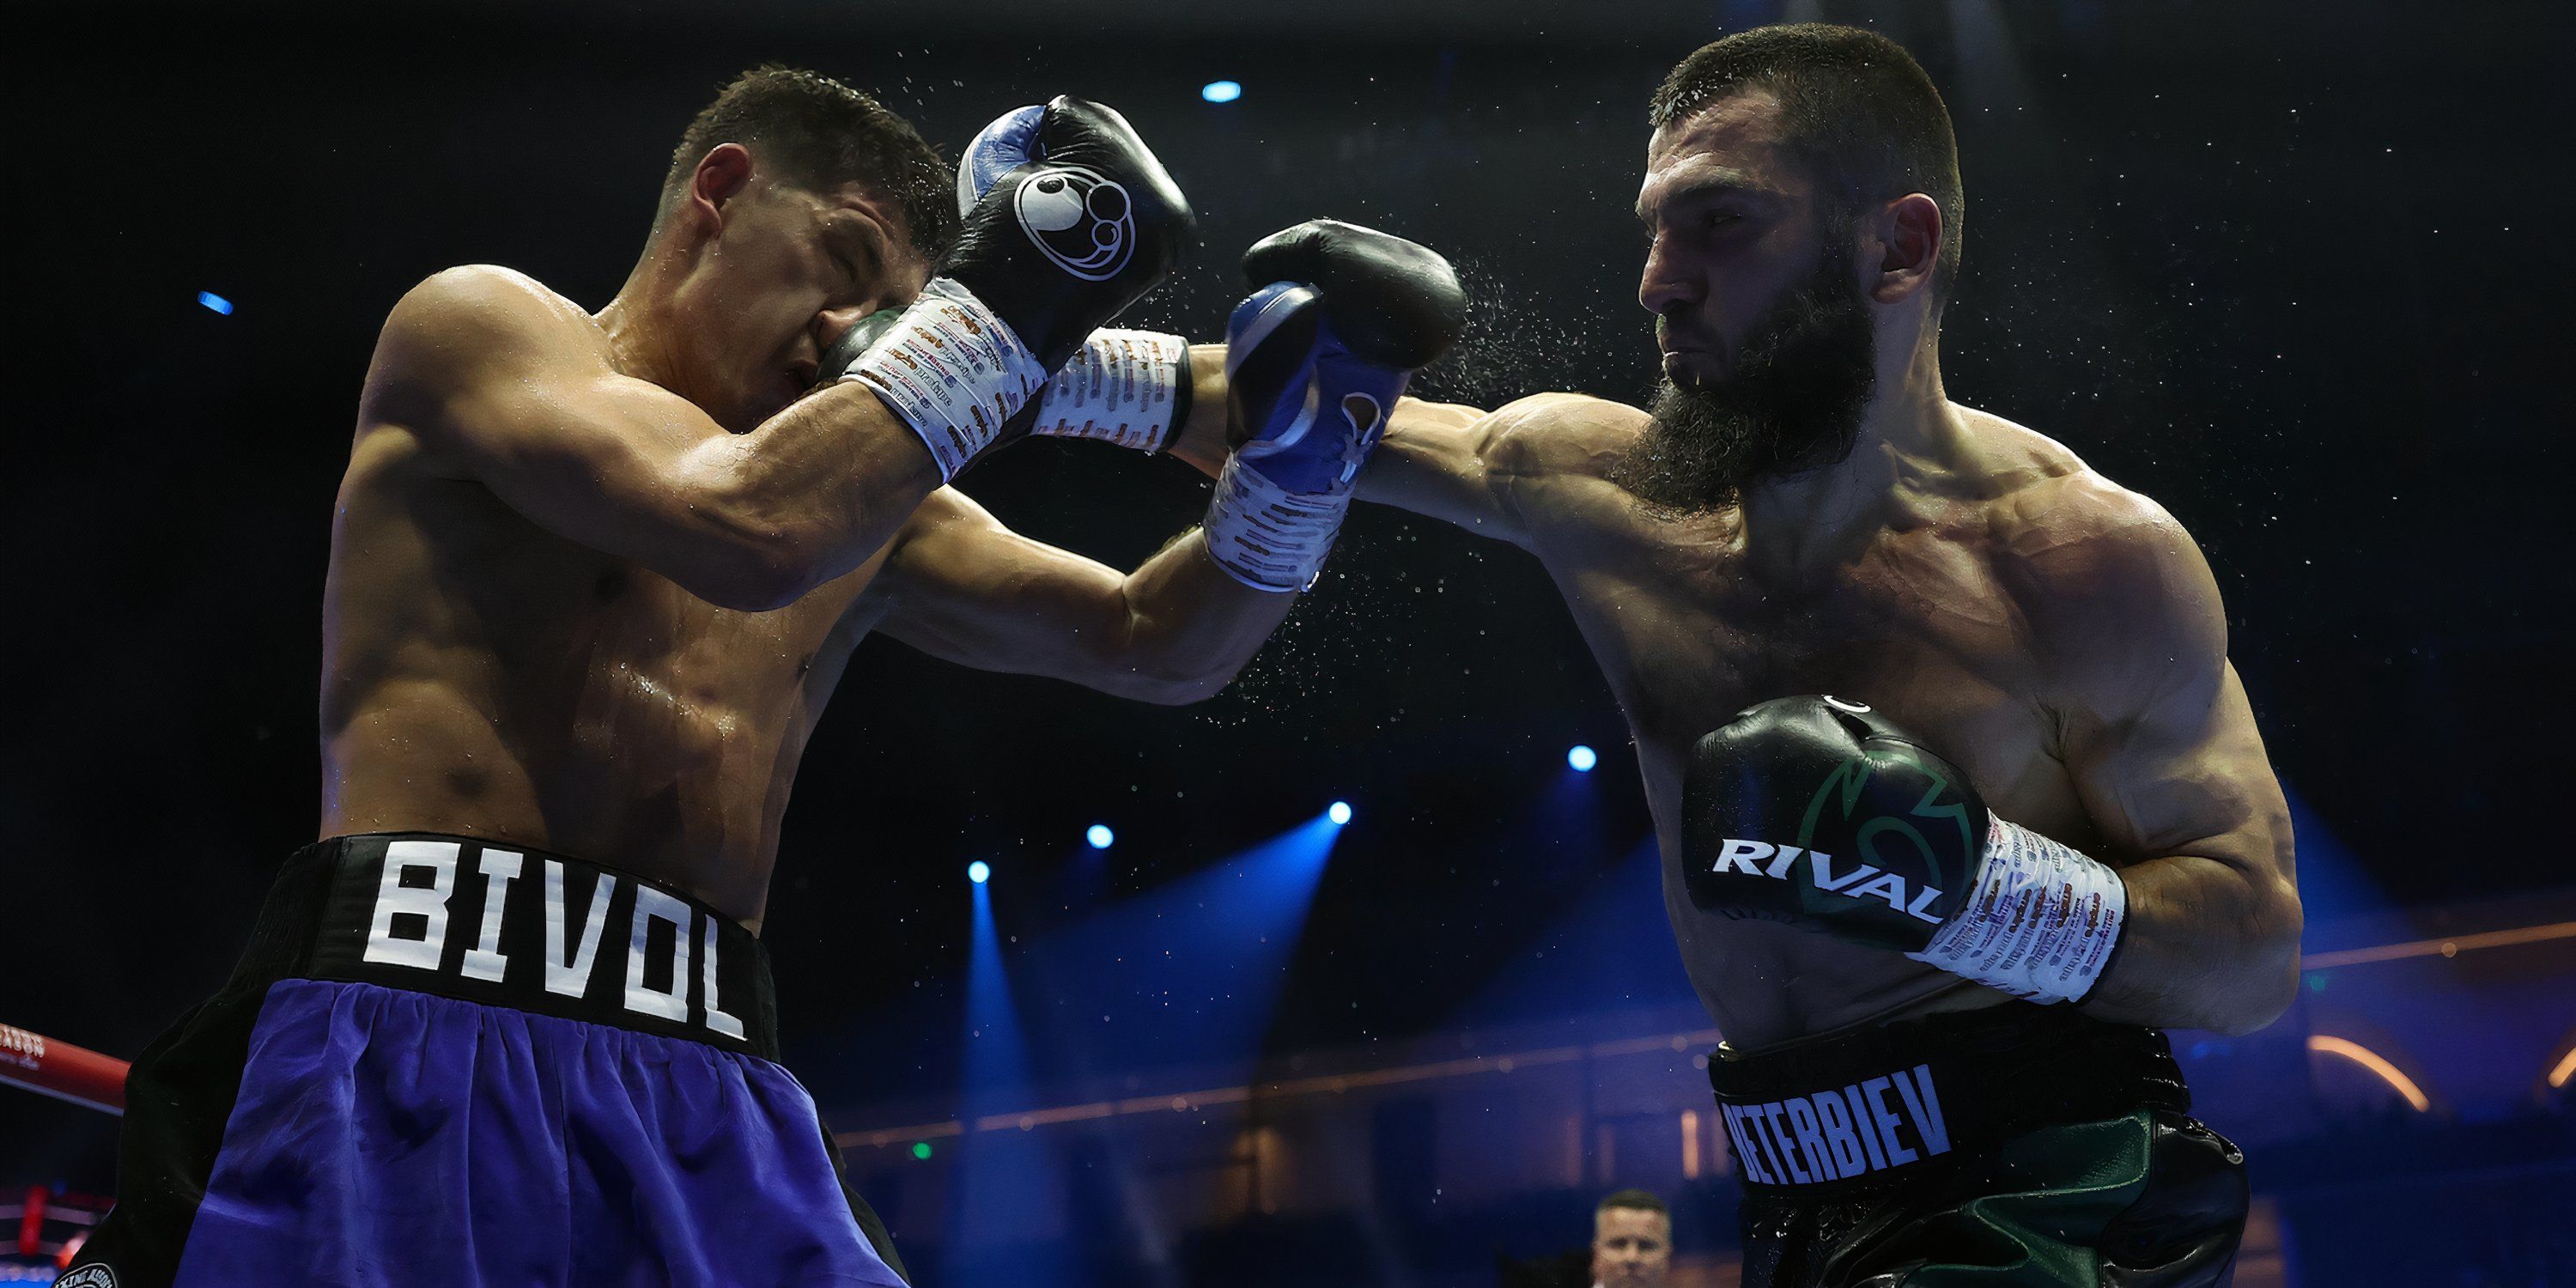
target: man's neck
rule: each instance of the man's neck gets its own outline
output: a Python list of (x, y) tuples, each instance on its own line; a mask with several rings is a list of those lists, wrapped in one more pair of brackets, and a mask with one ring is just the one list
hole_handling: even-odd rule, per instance
[(1928, 344), (1916, 347), (1907, 359), (1882, 369), (1878, 393), (1868, 404), (1851, 453), (1840, 463), (1749, 486), (1740, 507), (1747, 545), (1759, 569), (1795, 581), (1842, 561), (1869, 534), (1884, 524), (1910, 483), (1947, 469), (1957, 456), (1961, 426), (1942, 386), (1935, 350)]
[(606, 338), (613, 367), (622, 374), (687, 395), (677, 384), (682, 368), (666, 339), (677, 331), (671, 317), (675, 266), (667, 261), (667, 253), (659, 246), (650, 248), (611, 301), (594, 315)]

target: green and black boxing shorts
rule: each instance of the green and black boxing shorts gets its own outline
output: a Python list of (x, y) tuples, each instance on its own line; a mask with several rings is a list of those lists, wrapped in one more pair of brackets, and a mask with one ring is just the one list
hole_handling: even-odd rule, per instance
[(1744, 1194), (1741, 1216), (1746, 1288), (1921, 1288), (2115, 1284), (2128, 1288), (2227, 1285), (2246, 1219), (2248, 1196), (2242, 1154), (2189, 1116), (2189, 1094), (2161, 1031), (2094, 1020), (2072, 1009), (2014, 1002), (1982, 1010), (1936, 1015), (1758, 1054), (1719, 1052), (1710, 1062), (1711, 1081)]

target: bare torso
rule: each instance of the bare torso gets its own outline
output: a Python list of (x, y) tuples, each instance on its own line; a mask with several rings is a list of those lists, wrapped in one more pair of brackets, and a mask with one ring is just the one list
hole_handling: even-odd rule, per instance
[(1659, 518), (1601, 475), (1625, 434), (1599, 427), (1541, 447), (1515, 483), (1533, 547), (1561, 589), (1634, 731), (1662, 854), (1667, 908), (1692, 984), (1732, 1045), (1761, 1048), (1907, 1014), (1997, 1004), (2004, 995), (1901, 956), (1768, 922), (1728, 920), (1696, 909), (1683, 889), (1677, 834), (1684, 758), (1694, 741), (1752, 703), (1789, 694), (1826, 693), (1868, 701), (1960, 763), (1999, 814), (2098, 855), (2103, 853), (2056, 748), (2046, 675), (2015, 591), (2021, 552), (2048, 548), (2052, 526), (2076, 520), (2089, 492), (2114, 489), (2056, 443), (1994, 417), (1958, 407), (1970, 446), (1968, 469), (1897, 488), (1892, 510), (1842, 549), (1812, 552), (1794, 574), (1750, 550), (1736, 513)]
[(405, 408), (376, 399), (365, 406), (337, 502), (324, 615), (322, 836), (393, 830), (447, 831), (555, 850), (672, 883), (757, 929), (793, 775), (813, 725), (870, 618), (862, 599), (884, 554), (786, 607), (765, 613), (715, 607), (655, 573), (549, 533), (437, 459)]

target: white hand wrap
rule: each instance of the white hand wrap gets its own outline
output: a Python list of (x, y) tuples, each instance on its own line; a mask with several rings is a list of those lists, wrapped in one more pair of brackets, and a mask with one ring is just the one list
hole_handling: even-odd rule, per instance
[(2125, 887), (2116, 871), (2086, 855), (2008, 821), (1990, 819), (1983, 866), (1965, 907), (1936, 932), (1924, 950), (1906, 956), (2044, 1005), (2083, 998), (2110, 958), (2125, 918)]
[(1105, 329), (1094, 331), (1084, 346), (1046, 386), (1032, 433), (1041, 436), (1099, 439), (1149, 453), (1161, 450), (1171, 438), (1178, 382), (1188, 379), (1188, 343), (1181, 336), (1131, 330)]
[(1352, 487), (1346, 477), (1343, 485), (1327, 493), (1296, 493), (1280, 488), (1253, 469), (1244, 468), (1240, 453), (1228, 458), (1217, 480), (1215, 494), (1204, 527), (1208, 548), (1216, 563), (1241, 583), (1258, 590), (1292, 593), (1312, 583), (1350, 506)]
[(865, 381), (921, 438), (941, 468), (943, 480), (952, 479), (999, 436), (1004, 426), (1048, 380), (1046, 370), (1013, 332), (966, 288), (945, 278), (933, 278), (918, 299), (841, 377)]

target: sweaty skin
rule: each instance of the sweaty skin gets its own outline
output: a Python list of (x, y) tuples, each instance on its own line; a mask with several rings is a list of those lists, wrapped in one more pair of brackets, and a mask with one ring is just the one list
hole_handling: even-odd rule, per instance
[[(1561, 591), (1630, 723), (1664, 860), (1666, 905), (1687, 972), (1730, 1045), (1751, 1051), (1923, 1012), (1998, 1005), (2006, 995), (1899, 955), (1783, 925), (1700, 912), (1686, 894), (1677, 829), (1684, 759), (1695, 740), (1755, 701), (1814, 692), (1867, 701), (1964, 768), (1995, 812), (2123, 870), (2132, 916), (2119, 956), (2084, 1009), (2110, 1021), (2246, 1032), (2275, 1018), (2291, 995), (2299, 918), (2286, 807), (2232, 666), (2218, 590), (2196, 545), (2170, 515), (2036, 432), (1946, 399), (1940, 381), (1927, 292), (1941, 233), (1938, 205), (1916, 193), (1865, 220), (1859, 265), (1877, 320), (1877, 386), (1852, 456), (1841, 464), (1748, 488), (1741, 505), (1679, 517), (1649, 509), (1612, 480), (1612, 465), (1649, 424), (1644, 411), (1574, 394), (1538, 395), (1492, 410), (1404, 401), (1358, 493), (1515, 544), (1537, 556)], [(1726, 341), (1818, 259), (1809, 187), (1777, 146), (1777, 100), (1754, 90), (1656, 133), (1640, 207), (1655, 237), (1639, 298), (1665, 322), (1666, 371), (1679, 381), (1723, 372)]]
[[(506, 268), (449, 269), (410, 292), (389, 317), (364, 389), (349, 467), (338, 494), (325, 613), (322, 719), (325, 786), (319, 835), (434, 829), (566, 852), (680, 886), (757, 931), (799, 756), (857, 641), (874, 629), (972, 667), (1057, 676), (1149, 702), (1189, 702), (1219, 690), (1275, 627), (1294, 596), (1249, 591), (1221, 572), (1194, 531), (1129, 575), (1018, 536), (940, 479), (920, 441), (854, 381), (803, 394), (821, 349), (867, 312), (912, 298), (928, 275), (889, 205), (855, 185), (819, 194), (763, 180), (749, 151), (729, 143), (712, 152), (615, 302), (595, 316)], [(1186, 429), (1194, 443), (1223, 441), (1221, 386)]]

